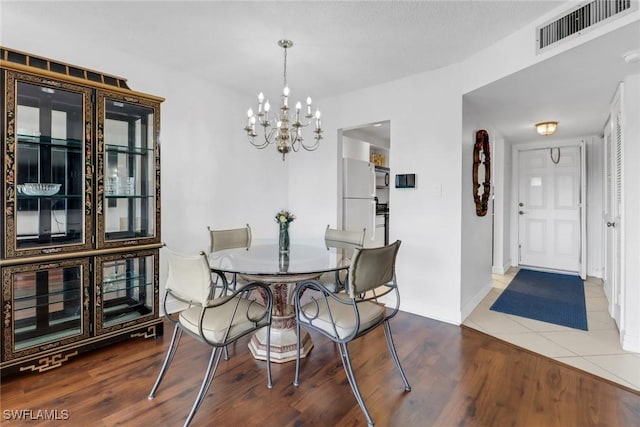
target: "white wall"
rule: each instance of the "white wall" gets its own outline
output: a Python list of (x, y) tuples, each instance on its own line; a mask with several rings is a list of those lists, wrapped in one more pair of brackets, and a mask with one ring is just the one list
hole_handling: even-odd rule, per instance
[[(390, 119), (393, 148), (390, 167), (395, 173), (417, 173), (418, 188), (402, 190), (391, 188), (389, 202), (393, 209), (390, 226), (390, 241), (401, 239), (402, 243), (397, 263), (397, 275), (402, 287), (401, 309), (453, 323), (460, 323), (460, 284), (461, 234), (460, 230), (461, 134), (461, 95), (459, 91), (457, 68), (453, 67), (400, 80), (323, 100), (323, 110), (332, 112), (324, 116), (325, 138), (321, 149), (309, 156), (301, 156), (290, 165), (291, 200), (295, 202), (300, 218), (310, 217), (323, 222), (334, 215), (337, 209), (337, 198), (335, 194), (317, 203), (325, 184), (334, 182), (338, 174), (338, 130), (356, 125)], [(415, 99), (432, 100), (416, 108)], [(432, 190), (433, 185), (441, 186), (442, 193), (435, 194)], [(371, 103), (370, 99), (385, 99), (383, 103)]]
[(495, 166), (493, 175), (494, 195), (494, 257), (493, 261), (492, 272), (496, 274), (505, 274), (512, 263), (510, 251), (511, 233), (512, 185), (512, 146), (507, 142), (498, 134), (494, 140), (494, 150), (493, 161)]
[[(467, 317), (492, 288), (492, 254), (493, 229), (492, 225), (493, 213), (491, 199), (485, 216), (477, 216), (474, 198), (473, 173), (474, 146), (476, 141), (476, 131), (483, 129), (487, 131), (492, 147), (496, 132), (483, 116), (480, 110), (463, 101), (462, 109), (463, 113), (462, 152), (462, 172), (461, 191), (462, 225), (461, 235), (462, 243), (462, 260), (473, 260), (472, 265), (461, 265), (461, 320)], [(493, 171), (495, 163), (492, 150), (490, 150), (490, 157)], [(492, 173), (491, 178), (493, 184), (495, 178)], [(482, 182), (478, 182), (481, 186), (479, 191), (482, 191)]]

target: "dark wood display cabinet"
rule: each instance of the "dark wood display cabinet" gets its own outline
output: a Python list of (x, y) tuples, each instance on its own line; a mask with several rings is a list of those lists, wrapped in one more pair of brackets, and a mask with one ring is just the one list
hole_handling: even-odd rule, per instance
[(0, 166), (2, 186), (0, 257), (1, 299), (3, 319), (0, 325), (2, 339), (0, 365), (2, 375), (28, 371), (44, 371), (57, 367), (81, 352), (131, 337), (156, 337), (163, 333), (158, 307), (160, 228), (160, 106), (163, 98), (129, 90), (125, 79), (9, 49), (0, 46), (0, 120), (3, 162)]

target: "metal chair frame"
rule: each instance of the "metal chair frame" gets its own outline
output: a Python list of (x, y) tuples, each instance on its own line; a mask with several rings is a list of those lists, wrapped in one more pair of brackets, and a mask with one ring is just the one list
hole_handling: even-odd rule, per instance
[[(364, 244), (366, 229), (358, 230), (342, 230), (330, 228), (328, 224), (325, 233), (325, 244), (327, 248), (336, 248), (341, 249), (344, 251), (353, 251), (362, 248)], [(344, 275), (344, 270), (338, 270), (333, 273), (335, 286), (334, 292), (338, 292), (344, 289), (345, 281), (346, 277), (342, 279), (341, 274)], [(350, 261), (350, 257), (343, 256), (340, 262)], [(330, 279), (325, 279), (321, 276), (320, 281), (326, 285)]]
[[(376, 251), (383, 250), (394, 251), (389, 271), (391, 276), (390, 280), (377, 283), (372, 288), (368, 288), (363, 292), (358, 292), (358, 287), (351, 286), (349, 282), (351, 274), (347, 277), (346, 284), (347, 294), (343, 293), (338, 294), (334, 293), (315, 280), (310, 280), (299, 283), (294, 291), (294, 301), (297, 317), (297, 334), (300, 338), (301, 327), (318, 332), (338, 344), (342, 363), (349, 383), (359, 405), (367, 420), (368, 426), (374, 425), (361, 393), (352, 367), (348, 344), (356, 339), (365, 335), (381, 325), (383, 326), (388, 349), (400, 374), (406, 391), (411, 391), (411, 387), (402, 368), (395, 346), (392, 335), (389, 320), (395, 316), (399, 310), (400, 299), (395, 272), (395, 260), (400, 241), (381, 248), (358, 249), (354, 254), (353, 263), (349, 270), (358, 269), (358, 264)], [(385, 314), (374, 323), (361, 330), (361, 324), (360, 307), (364, 304), (378, 304), (377, 299), (390, 294), (395, 297), (395, 305), (389, 309), (385, 308)], [(354, 321), (352, 333), (342, 337), (337, 328), (334, 313), (335, 307), (350, 307), (353, 311)], [(321, 312), (328, 313), (328, 321), (333, 327), (332, 332), (314, 325), (314, 321), (320, 318)], [(294, 386), (299, 386), (300, 358), (300, 341), (298, 338)], [(311, 302), (301, 306), (301, 297), (306, 290), (315, 290), (319, 297), (313, 297)]]

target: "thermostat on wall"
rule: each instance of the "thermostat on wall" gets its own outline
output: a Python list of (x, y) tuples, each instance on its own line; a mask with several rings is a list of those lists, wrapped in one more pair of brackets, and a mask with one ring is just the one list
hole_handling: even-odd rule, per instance
[(415, 174), (396, 174), (395, 183), (395, 187), (398, 188), (415, 188), (416, 181), (416, 177)]

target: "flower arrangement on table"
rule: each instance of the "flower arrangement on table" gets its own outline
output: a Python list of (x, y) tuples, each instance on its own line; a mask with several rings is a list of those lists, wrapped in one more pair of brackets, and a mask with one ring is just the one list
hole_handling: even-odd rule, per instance
[(275, 215), (275, 220), (279, 225), (279, 243), (280, 253), (288, 253), (289, 247), (289, 235), (288, 230), (289, 224), (295, 220), (295, 216), (290, 211), (282, 210)]
[(295, 215), (290, 212), (286, 210), (281, 210), (281, 211), (277, 213), (274, 220), (280, 224), (287, 224), (294, 221), (295, 219)]

